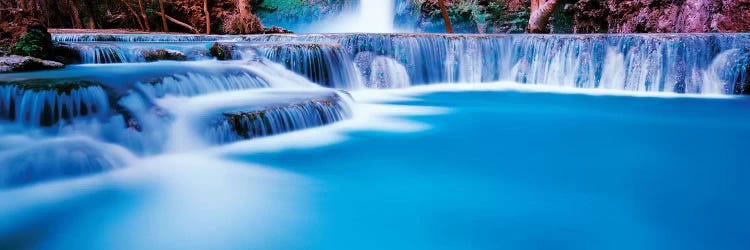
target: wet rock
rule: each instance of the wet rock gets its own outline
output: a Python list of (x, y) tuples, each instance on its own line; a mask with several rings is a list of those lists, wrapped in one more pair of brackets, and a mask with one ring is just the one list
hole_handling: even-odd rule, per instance
[(14, 54), (29, 56), (46, 59), (51, 59), (54, 46), (51, 38), (51, 34), (48, 32), (46, 27), (40, 21), (30, 21), (26, 28), (26, 33), (22, 35), (14, 45), (12, 49)]
[(222, 44), (217, 42), (213, 44), (212, 45), (209, 50), (210, 55), (218, 59), (219, 60), (230, 60), (233, 58), (232, 53), (232, 45)]
[(268, 27), (264, 28), (264, 32), (262, 33), (269, 34), (290, 34), (295, 33), (291, 31), (277, 26), (271, 26), (273, 27)]
[[(357, 54), (354, 59), (355, 64), (357, 67), (361, 72), (364, 80), (369, 81), (372, 70), (371, 67), (372, 63), (377, 56), (375, 53), (368, 51), (362, 51), (364, 52), (357, 53)], [(366, 86), (369, 83), (365, 82)]]
[(273, 105), (255, 110), (239, 111), (222, 113), (222, 117), (218, 119), (207, 134), (214, 143), (225, 143), (240, 140), (244, 140), (283, 133), (330, 124), (346, 119), (351, 116), (348, 105), (337, 93), (332, 95), (279, 105)]
[(81, 56), (79, 52), (76, 48), (69, 44), (56, 42), (54, 45), (53, 53), (54, 57), (54, 61), (60, 62), (64, 64), (78, 64), (82, 62)]
[(0, 73), (4, 73), (19, 72), (40, 70), (55, 69), (63, 68), (64, 64), (58, 62), (45, 60), (28, 56), (10, 55), (12, 56), (6, 56), (0, 57)]
[(182, 61), (186, 60), (186, 56), (183, 52), (175, 50), (163, 49), (152, 49), (150, 50), (146, 50), (142, 52), (143, 56), (144, 56), (145, 60), (150, 62), (153, 61), (165, 60)]
[(620, 1), (612, 0), (601, 1), (589, 0), (582, 0), (575, 3), (574, 9), (575, 25), (575, 32), (596, 32), (623, 33), (646, 32), (733, 32), (750, 30), (750, 0), (693, 0), (675, 1), (653, 0)]

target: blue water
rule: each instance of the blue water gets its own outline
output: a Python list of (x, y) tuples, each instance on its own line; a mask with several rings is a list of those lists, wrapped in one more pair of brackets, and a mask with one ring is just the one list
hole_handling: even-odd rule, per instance
[[(506, 91), (479, 91), (445, 92), (436, 91), (392, 104), (446, 108), (449, 113), (405, 116), (400, 118), (427, 125), (428, 129), (415, 132), (390, 132), (368, 129), (342, 130), (348, 140), (311, 148), (284, 147), (262, 153), (237, 152), (223, 153), (221, 160), (204, 160), (203, 152), (190, 152), (149, 160), (140, 165), (110, 173), (0, 193), (0, 198), (18, 202), (0, 206), (0, 248), (71, 249), (196, 249), (638, 249), (748, 249), (750, 245), (750, 189), (747, 153), (750, 136), (750, 97), (725, 98), (604, 96)], [(315, 139), (302, 134), (286, 143)]]
[(347, 142), (314, 149), (294, 150), (257, 155), (237, 155), (238, 159), (266, 164), (315, 178), (319, 186), (314, 195), (314, 209), (307, 212), (318, 221), (313, 233), (304, 236), (310, 248), (325, 249), (750, 249), (750, 201), (749, 166), (747, 156), (750, 134), (750, 99), (648, 98), (481, 91), (475, 92), (426, 94), (418, 100), (399, 104), (450, 108), (453, 112), (443, 115), (408, 118), (431, 125), (432, 129), (420, 133), (399, 134), (363, 131), (353, 133)]

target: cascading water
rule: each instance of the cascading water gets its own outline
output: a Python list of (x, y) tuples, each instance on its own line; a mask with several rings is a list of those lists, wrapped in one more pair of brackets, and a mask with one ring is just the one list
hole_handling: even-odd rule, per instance
[[(387, 77), (401, 75), (402, 67), (408, 74), (408, 82), (388, 83), (395, 87), (448, 82), (482, 82), (503, 81), (588, 88), (606, 88), (635, 91), (691, 93), (741, 93), (745, 87), (740, 83), (746, 73), (741, 54), (750, 46), (750, 34), (614, 35), (505, 35), (337, 34), (315, 35), (265, 35), (236, 38), (223, 37), (225, 42), (238, 44), (237, 48), (260, 50), (259, 54), (279, 63), (321, 85), (339, 88), (357, 88), (363, 82), (372, 80), (370, 72), (375, 55), (392, 58), (386, 63), (380, 59), (376, 68), (388, 67)], [(734, 69), (725, 71), (709, 65), (716, 60), (721, 60), (720, 53), (737, 49), (732, 56), (740, 59), (725, 62)], [(206, 54), (210, 43), (194, 38), (200, 46), (190, 43), (179, 45), (184, 47), (149, 45), (155, 48), (184, 50), (203, 47), (204, 52), (193, 52), (197, 54)], [(123, 36), (111, 35), (106, 40), (146, 40), (132, 35)], [(84, 43), (97, 43), (88, 35), (80, 35)], [(76, 41), (70, 34), (57, 40)], [(158, 41), (166, 41), (164, 37), (151, 37)], [(721, 77), (710, 77), (716, 70)], [(720, 83), (721, 87), (703, 87)], [(405, 81), (406, 77), (399, 76), (397, 81)]]
[[(394, 0), (360, 0), (359, 15), (358, 21), (355, 25), (359, 26), (348, 32), (356, 31), (361, 32), (387, 33), (394, 31)], [(366, 27), (364, 30), (361, 28)]]
[[(0, 86), (0, 129), (19, 135), (28, 146), (22, 150), (0, 150), (0, 159), (15, 162), (14, 167), (0, 168), (0, 187), (13, 187), (48, 180), (90, 174), (123, 167), (134, 157), (129, 154), (144, 156), (174, 150), (172, 141), (184, 137), (192, 137), (188, 133), (215, 135), (206, 139), (206, 145), (218, 142), (215, 138), (252, 138), (332, 123), (350, 117), (349, 102), (340, 98), (333, 90), (325, 90), (279, 65), (266, 60), (239, 60), (230, 62), (209, 61), (198, 63), (183, 62), (121, 63), (73, 66), (54, 72), (7, 74)], [(219, 131), (213, 128), (218, 121), (214, 119), (194, 119), (200, 113), (212, 117), (229, 115), (232, 110), (240, 112), (238, 121), (257, 122), (247, 114), (255, 114), (265, 122), (262, 129), (246, 127), (244, 123), (234, 123), (233, 129)], [(237, 93), (239, 100), (231, 102), (209, 101), (190, 101), (203, 96), (210, 96), (219, 100), (228, 100)], [(187, 102), (190, 107), (204, 107), (209, 102), (211, 113), (184, 109)], [(268, 93), (262, 90), (271, 89), (297, 89), (294, 95), (283, 92)], [(193, 122), (195, 131), (185, 131), (178, 128), (187, 122)], [(22, 160), (22, 157), (40, 155), (32, 160)], [(32, 141), (42, 141), (39, 146)]]
[(360, 75), (351, 59), (342, 49), (340, 45), (336, 44), (314, 43), (268, 43), (258, 45), (259, 51), (269, 59), (285, 66), (292, 71), (302, 74), (312, 81), (323, 86), (348, 89), (354, 89), (362, 86)]
[(327, 94), (307, 100), (294, 101), (277, 104), (270, 104), (274, 100), (262, 100), (260, 107), (252, 108), (232, 108), (222, 114), (207, 130), (206, 136), (208, 140), (214, 143), (226, 143), (240, 140), (244, 140), (324, 125), (347, 119), (352, 115), (346, 99), (339, 94)]
[[(65, 41), (80, 52), (85, 64), (58, 71), (6, 75), (1, 88), (0, 117), (8, 131), (24, 132), (24, 127), (34, 127), (45, 136), (70, 136), (83, 134), (109, 144), (127, 149), (137, 155), (152, 155), (174, 148), (170, 138), (179, 138), (189, 131), (203, 131), (206, 144), (226, 142), (285, 132), (334, 122), (351, 116), (347, 103), (320, 97), (316, 94), (280, 103), (266, 99), (267, 105), (248, 103), (238, 108), (236, 104), (267, 89), (317, 89), (313, 83), (332, 88), (356, 89), (365, 86), (371, 88), (398, 88), (424, 84), (470, 82), (514, 81), (522, 83), (651, 92), (730, 94), (747, 92), (749, 34), (619, 35), (475, 35), (361, 34), (223, 36), (114, 35), (54, 35), (56, 41)], [(210, 57), (209, 49), (215, 41), (226, 44), (236, 60), (221, 62)], [(154, 53), (161, 55), (185, 55), (178, 59), (197, 62), (173, 62), (141, 63)], [(219, 99), (230, 99), (241, 91), (251, 91), (233, 103), (220, 102)], [(88, 161), (93, 169), (111, 169), (102, 161)], [(386, 11), (372, 11), (380, 14), (362, 18), (382, 18)], [(277, 93), (275, 98), (289, 99), (290, 93)], [(182, 107), (185, 99), (200, 109)], [(214, 97), (208, 101), (195, 101), (206, 95)], [(218, 106), (204, 107), (206, 103), (225, 103)], [(363, 9), (375, 2), (363, 0)], [(99, 62), (111, 65), (90, 66)]]
[(342, 16), (322, 21), (313, 25), (308, 29), (317, 32), (342, 33), (356, 32), (377, 33), (387, 33), (394, 32), (394, 21), (395, 17), (394, 10), (394, 0), (360, 0), (356, 12), (350, 13), (344, 13)]
[[(587, 248), (590, 239), (597, 239), (589, 249), (631, 248), (686, 248), (672, 241), (699, 237), (703, 248), (737, 249), (716, 242), (742, 242), (746, 223), (737, 190), (746, 190), (747, 167), (742, 157), (748, 134), (747, 98), (631, 98), (628, 93), (653, 92), (712, 94), (750, 93), (750, 34), (512, 35), (347, 34), (216, 36), (151, 34), (145, 35), (54, 35), (80, 52), (83, 64), (56, 70), (0, 75), (0, 201), (0, 246), (12, 248), (54, 248), (57, 244), (84, 249), (180, 248), (337, 249), (383, 241), (395, 246), (377, 245), (373, 248), (451, 249), (471, 245), (479, 249), (526, 246), (550, 235), (549, 228), (575, 229), (541, 248)], [(506, 238), (454, 231), (470, 228), (489, 232), (499, 227), (517, 229)], [(498, 82), (502, 83), (421, 87), (404, 90), (358, 90), (362, 88), (390, 89), (441, 83)], [(713, 236), (699, 229), (684, 230), (685, 224), (730, 228)], [(639, 244), (621, 245), (634, 239), (611, 227), (643, 232)], [(547, 85), (594, 90), (561, 90), (577, 94), (548, 93), (549, 88), (527, 85)], [(717, 211), (735, 213), (721, 218), (727, 227), (710, 218), (694, 223), (693, 218), (712, 216)], [(679, 198), (688, 197), (672, 207), (656, 209)], [(423, 216), (427, 210), (452, 216)], [(211, 56), (211, 48), (222, 50), (218, 59)], [(378, 1), (362, 1), (363, 10)], [(580, 211), (591, 212), (593, 217), (580, 216)], [(237, 243), (252, 236), (248, 244)]]

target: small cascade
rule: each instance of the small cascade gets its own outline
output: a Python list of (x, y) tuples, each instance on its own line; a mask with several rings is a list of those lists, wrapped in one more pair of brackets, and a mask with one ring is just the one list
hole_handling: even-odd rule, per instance
[(79, 52), (82, 63), (87, 64), (131, 63), (159, 61), (160, 60), (171, 60), (180, 61), (189, 60), (193, 61), (198, 60), (207, 60), (211, 59), (205, 44), (201, 43), (184, 43), (180, 44), (164, 43), (124, 43), (116, 44), (109, 42), (88, 42), (84, 43), (75, 43), (70, 47)]
[[(748, 77), (750, 62), (750, 48), (745, 50), (733, 49), (722, 52), (713, 60), (702, 75), (703, 84), (700, 91), (707, 94), (719, 94), (730, 93), (739, 94), (748, 91), (749, 84)], [(733, 84), (723, 84), (725, 83), (735, 83)]]
[(8, 163), (0, 169), (0, 188), (10, 188), (50, 180), (86, 175), (115, 169), (123, 167), (135, 157), (125, 149), (111, 144), (103, 143), (84, 137), (64, 137), (60, 138), (29, 142), (22, 146), (16, 146), (16, 149), (0, 152), (0, 162)]
[(240, 140), (244, 140), (289, 132), (307, 128), (316, 127), (340, 121), (352, 117), (350, 103), (337, 93), (331, 95), (281, 104), (271, 104), (253, 109), (240, 109), (232, 111), (223, 112), (221, 117), (212, 123), (206, 131), (207, 140), (213, 143), (221, 144)]
[[(125, 63), (73, 65), (57, 71), (5, 74), (0, 85), (0, 121), (1, 139), (8, 139), (0, 145), (0, 160), (14, 164), (0, 167), (0, 188), (10, 188), (50, 180), (86, 175), (124, 167), (133, 155), (148, 156), (171, 150), (176, 141), (191, 137), (198, 130), (201, 135), (194, 138), (203, 138), (208, 124), (211, 143), (222, 143), (293, 131), (328, 124), (351, 117), (349, 100), (332, 90), (320, 87), (281, 65), (261, 57), (250, 60), (187, 62), (164, 61), (151, 63)], [(206, 113), (187, 111), (185, 107), (205, 107), (213, 105), (217, 112)], [(200, 129), (180, 131), (180, 124), (189, 124), (184, 128), (193, 128), (192, 124), (200, 124)], [(211, 114), (209, 123), (201, 114)], [(22, 141), (22, 148), (10, 145)], [(343, 52), (341, 58), (347, 58)]]
[(145, 59), (139, 51), (124, 49), (118, 46), (110, 44), (95, 44), (97, 45), (85, 46), (80, 46), (76, 47), (84, 64), (96, 64), (119, 63), (145, 62)]
[(238, 36), (218, 35), (190, 35), (168, 34), (95, 34), (97, 33), (88, 34), (82, 33), (84, 34), (56, 34), (52, 35), (53, 41), (62, 42), (142, 42), (202, 42), (225, 41), (234, 41), (238, 39)]
[(369, 79), (367, 85), (368, 88), (377, 88), (381, 89), (396, 88), (402, 88), (410, 86), (410, 81), (408, 73), (405, 67), (397, 61), (389, 57), (380, 56), (374, 58), (370, 65)]
[(292, 42), (288, 43), (270, 43), (258, 45), (259, 51), (270, 60), (281, 64), (293, 71), (301, 74), (310, 80), (323, 86), (347, 89), (354, 89), (362, 86), (360, 76), (357, 72), (351, 57), (346, 54), (338, 44), (315, 43), (299, 43)]
[(69, 122), (74, 118), (89, 116), (102, 118), (110, 114), (110, 107), (108, 95), (98, 83), (82, 81), (80, 82), (38, 83), (30, 82), (22, 82), (0, 83), (0, 119), (6, 120), (25, 125), (38, 127), (55, 125), (61, 122)]
[(137, 84), (138, 88), (152, 97), (159, 98), (166, 95), (193, 96), (210, 93), (237, 90), (269, 87), (269, 84), (260, 78), (247, 72), (237, 72), (217, 75), (189, 73), (176, 75), (165, 77), (153, 82)]

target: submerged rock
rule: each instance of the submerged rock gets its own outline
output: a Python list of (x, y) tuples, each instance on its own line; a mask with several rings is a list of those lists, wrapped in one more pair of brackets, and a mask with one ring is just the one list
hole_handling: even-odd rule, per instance
[(0, 188), (9, 188), (36, 183), (41, 181), (86, 175), (124, 167), (133, 156), (125, 150), (116, 146), (93, 141), (85, 138), (62, 138), (42, 142), (16, 150), (3, 152), (0, 156), (0, 161), (7, 163), (0, 167)]
[(19, 72), (39, 70), (56, 69), (63, 68), (64, 64), (54, 61), (44, 60), (37, 58), (26, 56), (10, 55), (12, 56), (6, 56), (0, 57), (0, 73), (4, 73)]
[(165, 49), (151, 49), (147, 50), (144, 50), (142, 53), (146, 61), (172, 60), (177, 61), (182, 61), (186, 60), (186, 56), (183, 52), (175, 50)]

